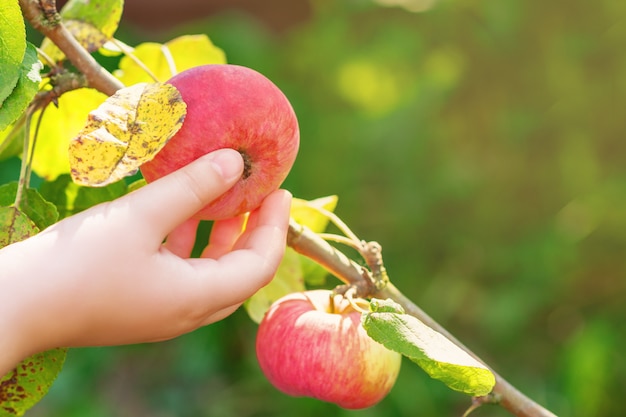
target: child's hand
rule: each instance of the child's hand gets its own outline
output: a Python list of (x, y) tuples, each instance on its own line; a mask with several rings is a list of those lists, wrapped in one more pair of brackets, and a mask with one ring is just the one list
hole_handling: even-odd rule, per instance
[(241, 156), (234, 150), (220, 150), (208, 155), (165, 177), (115, 201), (97, 206), (59, 222), (33, 237), (0, 250), (0, 350), (6, 359), (0, 359), (0, 376), (27, 355), (55, 347), (109, 345), (157, 341), (172, 338), (225, 317), (231, 313), (246, 299), (271, 280), (284, 253), (291, 195), (282, 189), (268, 196), (261, 207), (251, 214), (242, 233), (244, 217), (215, 222), (208, 245), (200, 259), (188, 259), (195, 240), (197, 221), (188, 220), (196, 211), (228, 190), (240, 177), (243, 167)]

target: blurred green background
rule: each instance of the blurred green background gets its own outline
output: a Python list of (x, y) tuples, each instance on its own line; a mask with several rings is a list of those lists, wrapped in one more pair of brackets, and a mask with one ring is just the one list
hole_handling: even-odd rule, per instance
[[(119, 38), (132, 45), (146, 40), (165, 41), (181, 34), (205, 33), (226, 52), (229, 62), (250, 66), (269, 76), (289, 96), (301, 123), (301, 152), (285, 187), (302, 199), (338, 194), (338, 213), (361, 238), (382, 243), (388, 272), (398, 287), (519, 389), (560, 416), (613, 416), (625, 414), (626, 363), (620, 347), (626, 343), (626, 140), (626, 2), (621, 1), (417, 0), (221, 1), (180, 0), (175, 2), (128, 0)], [(65, 368), (47, 397), (27, 415), (75, 417), (326, 416), (460, 416), (471, 401), (428, 377), (415, 364), (405, 362), (397, 384), (387, 399), (371, 409), (350, 412), (315, 400), (291, 398), (276, 391), (261, 375), (254, 354), (255, 326), (241, 310), (228, 319), (175, 340), (154, 345), (70, 350)], [(500, 407), (486, 406), (473, 413), (477, 416), (508, 416)], [(2, 180), (17, 174), (14, 159), (0, 165)]]

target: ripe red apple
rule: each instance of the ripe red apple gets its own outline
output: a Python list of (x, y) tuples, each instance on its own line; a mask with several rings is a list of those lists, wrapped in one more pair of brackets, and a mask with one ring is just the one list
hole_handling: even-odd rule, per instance
[(259, 325), (256, 342), (256, 351), (261, 370), (274, 386), (288, 395), (313, 397), (324, 401), (331, 402), (348, 409), (359, 409), (373, 406), (387, 395), (396, 381), (401, 366), (401, 355), (386, 348), (369, 337), (360, 323), (360, 314), (341, 296), (331, 298), (331, 290), (314, 290), (298, 293), (292, 293), (274, 302)]
[(263, 75), (249, 68), (235, 65), (218, 64), (195, 67), (184, 71), (171, 78), (168, 83), (177, 88), (187, 106), (187, 112), (181, 128), (154, 158), (141, 167), (141, 171), (147, 182), (151, 182), (187, 164), (205, 154), (221, 148), (232, 148), (240, 152), (244, 160), (244, 173), (236, 185), (221, 197), (198, 212), (196, 218), (210, 220), (229, 218), (255, 209), (269, 193), (279, 188), (293, 165), (299, 146), (299, 130), (296, 116), (289, 101), (278, 87)]

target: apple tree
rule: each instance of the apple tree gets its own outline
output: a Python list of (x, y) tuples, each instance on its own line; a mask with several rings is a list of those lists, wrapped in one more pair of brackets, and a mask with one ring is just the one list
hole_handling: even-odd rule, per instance
[[(166, 162), (167, 153), (175, 155), (187, 146), (193, 159), (220, 147), (233, 147), (243, 153), (249, 184), (232, 190), (241, 201), (256, 195), (250, 206), (228, 200), (222, 203), (249, 212), (264, 194), (280, 186), (294, 161), (298, 145), (297, 117), (278, 88), (256, 71), (227, 64), (227, 54), (204, 35), (185, 35), (164, 43), (127, 44), (114, 36), (123, 12), (123, 0), (70, 0), (59, 12), (53, 0), (3, 0), (0, 17), (0, 159), (21, 154), (19, 181), (0, 185), (0, 248), (28, 238), (63, 218), (105, 201), (115, 199), (190, 161)], [(498, 404), (518, 416), (553, 416), (510, 384), (398, 290), (386, 272), (379, 243), (362, 240), (333, 212), (338, 200), (336, 196), (323, 196), (311, 201), (293, 200), (286, 254), (273, 281), (248, 300), (244, 306), (251, 319), (260, 324), (257, 350), (261, 367), (275, 387), (291, 395), (315, 397), (348, 408), (372, 407), (393, 388), (402, 355), (420, 367), (431, 377), (470, 398), (466, 415), (483, 404)], [(26, 358), (0, 380), (0, 416), (22, 415), (44, 396), (63, 367), (67, 350), (61, 347)], [(222, 137), (224, 128), (244, 132), (232, 142), (201, 142), (192, 138)], [(40, 46), (27, 41), (25, 23), (45, 35)], [(212, 79), (233, 71), (244, 78), (227, 86)], [(109, 72), (97, 60), (106, 56), (120, 57), (116, 68)], [(210, 219), (235, 215), (220, 208), (202, 218)], [(31, 185), (32, 173), (44, 180), (38, 188)], [(329, 272), (342, 282), (331, 283), (321, 278)], [(340, 383), (328, 385), (328, 380), (340, 375)], [(327, 233), (329, 223), (341, 233)], [(262, 162), (262, 158), (277, 160), (275, 164)], [(355, 254), (348, 257), (342, 247)], [(383, 366), (375, 367), (381, 357)]]

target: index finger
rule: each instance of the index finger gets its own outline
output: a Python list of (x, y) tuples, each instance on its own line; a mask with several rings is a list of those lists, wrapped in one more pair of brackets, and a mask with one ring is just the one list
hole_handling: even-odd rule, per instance
[(156, 234), (161, 239), (212, 201), (224, 193), (234, 185), (240, 177), (243, 171), (243, 160), (239, 152), (232, 149), (221, 149), (203, 156), (180, 169), (153, 182), (122, 198), (120, 204), (127, 203), (130, 207), (137, 221), (146, 226), (146, 232)]

